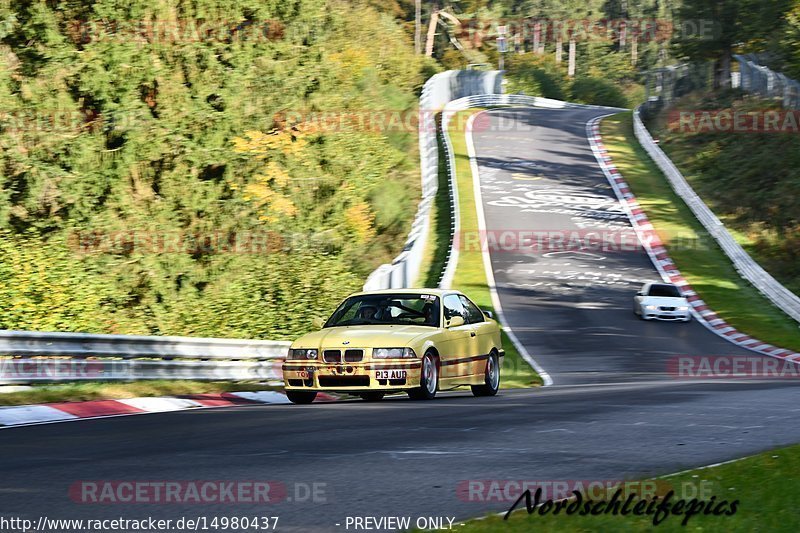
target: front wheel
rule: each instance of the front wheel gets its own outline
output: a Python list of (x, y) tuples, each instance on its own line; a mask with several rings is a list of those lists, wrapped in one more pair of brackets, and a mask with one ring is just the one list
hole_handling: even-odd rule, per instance
[(438, 386), (438, 367), (436, 359), (434, 355), (429, 352), (424, 355), (422, 363), (421, 374), (420, 387), (408, 391), (409, 397), (414, 400), (431, 400), (435, 397)]
[(477, 397), (488, 396), (492, 396), (496, 395), (499, 389), (500, 379), (500, 371), (498, 357), (496, 353), (492, 352), (487, 360), (487, 364), (485, 372), (485, 380), (484, 384), (471, 386), (473, 395)]
[(287, 390), (286, 393), (287, 398), (294, 404), (309, 404), (313, 402), (317, 395), (317, 391), (309, 391)]

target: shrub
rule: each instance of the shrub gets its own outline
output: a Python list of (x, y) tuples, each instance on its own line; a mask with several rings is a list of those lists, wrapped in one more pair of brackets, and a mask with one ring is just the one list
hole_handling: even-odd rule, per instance
[(606, 80), (597, 78), (588, 77), (586, 78), (576, 79), (573, 83), (571, 89), (571, 96), (573, 101), (586, 104), (610, 106), (615, 107), (628, 107), (628, 101), (625, 95), (616, 84)]

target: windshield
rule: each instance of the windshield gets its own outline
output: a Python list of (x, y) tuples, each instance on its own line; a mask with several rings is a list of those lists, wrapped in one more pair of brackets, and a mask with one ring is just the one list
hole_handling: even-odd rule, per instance
[(440, 306), (438, 297), (426, 294), (370, 294), (350, 297), (343, 302), (326, 323), (324, 327), (350, 326), (357, 325), (417, 325), (435, 327), (439, 327)]
[(655, 284), (650, 287), (648, 296), (665, 297), (682, 297), (679, 291), (676, 286), (671, 285), (659, 284)]

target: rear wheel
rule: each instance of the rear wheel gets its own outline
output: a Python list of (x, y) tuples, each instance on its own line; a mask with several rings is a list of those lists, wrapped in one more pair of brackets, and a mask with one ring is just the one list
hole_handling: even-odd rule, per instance
[(499, 389), (500, 379), (500, 371), (498, 357), (496, 353), (492, 352), (487, 360), (487, 363), (485, 373), (485, 380), (484, 384), (471, 386), (472, 391), (474, 396), (478, 397), (487, 396), (492, 396), (496, 395)]
[(286, 393), (287, 398), (294, 404), (309, 404), (313, 402), (317, 395), (317, 391), (309, 391), (287, 390)]
[(364, 401), (371, 402), (376, 402), (381, 400), (385, 397), (385, 392), (381, 391), (368, 391), (370, 392), (361, 393), (360, 396)]
[(420, 387), (408, 391), (409, 397), (414, 400), (430, 400), (435, 397), (438, 386), (439, 371), (436, 357), (431, 352), (427, 352), (424, 356), (422, 362)]

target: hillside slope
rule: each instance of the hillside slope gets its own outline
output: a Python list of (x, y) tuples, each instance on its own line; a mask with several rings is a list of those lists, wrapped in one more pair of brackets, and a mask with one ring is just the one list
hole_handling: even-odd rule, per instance
[[(419, 196), (414, 128), (387, 122), (386, 117), (414, 117), (417, 90), (434, 68), (414, 53), (407, 35), (392, 17), (356, 1), (317, 0), (79, 1), (67, 3), (17, 2), (0, 10), (0, 328), (125, 333), (287, 338), (309, 328), (310, 316), (327, 313), (344, 294), (359, 287), (368, 272), (400, 250)], [(361, 127), (359, 120), (377, 109), (377, 121)]]
[[(769, 272), (796, 294), (800, 294), (800, 174), (800, 140), (795, 112), (783, 113), (778, 102), (744, 95), (736, 90), (712, 95), (693, 94), (675, 103), (673, 107), (656, 118), (650, 128), (662, 147), (702, 198), (725, 223), (745, 249)], [(764, 127), (764, 117), (768, 112), (782, 118), (772, 127)], [(750, 126), (736, 131), (729, 125), (734, 124), (733, 117)], [(681, 122), (681, 111), (688, 117)]]

